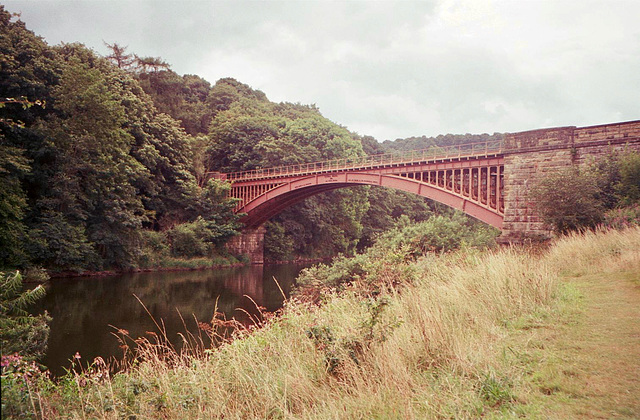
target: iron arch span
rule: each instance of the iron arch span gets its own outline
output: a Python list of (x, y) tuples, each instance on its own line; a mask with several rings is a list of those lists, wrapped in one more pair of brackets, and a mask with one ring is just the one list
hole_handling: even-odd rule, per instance
[(271, 218), (287, 208), (307, 198), (320, 193), (336, 189), (364, 185), (371, 185), (392, 188), (411, 193), (439, 202), (459, 210), (496, 228), (502, 229), (503, 215), (499, 207), (493, 208), (472, 197), (470, 193), (467, 197), (463, 192), (464, 182), (461, 183), (458, 192), (452, 183), (451, 190), (437, 185), (432, 185), (414, 177), (389, 174), (379, 174), (356, 172), (338, 172), (340, 173), (317, 174), (296, 178), (281, 184), (259, 195), (238, 208), (237, 212), (246, 214), (241, 220), (248, 230), (257, 228)]

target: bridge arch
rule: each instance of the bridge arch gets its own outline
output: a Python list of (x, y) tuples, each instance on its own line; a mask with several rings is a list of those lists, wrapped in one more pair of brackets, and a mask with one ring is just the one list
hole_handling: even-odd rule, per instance
[(408, 176), (389, 174), (354, 172), (338, 172), (340, 173), (317, 174), (292, 179), (277, 186), (259, 195), (238, 208), (238, 212), (247, 214), (242, 219), (246, 229), (255, 229), (285, 209), (307, 198), (320, 193), (336, 189), (364, 185), (371, 185), (391, 188), (419, 195), (450, 206), (499, 229), (502, 229), (503, 215), (498, 210), (482, 204), (462, 194), (439, 187)]

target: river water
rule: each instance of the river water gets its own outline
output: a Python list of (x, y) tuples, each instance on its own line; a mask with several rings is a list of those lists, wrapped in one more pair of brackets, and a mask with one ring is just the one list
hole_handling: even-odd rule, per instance
[(273, 278), (277, 280), (285, 295), (289, 294), (295, 279), (304, 265), (287, 264), (268, 266), (261, 265), (200, 271), (135, 273), (113, 276), (53, 279), (47, 287), (47, 294), (40, 304), (39, 311), (46, 309), (53, 318), (50, 328), (50, 335), (47, 354), (43, 362), (56, 375), (62, 375), (77, 351), (84, 366), (99, 356), (105, 359), (123, 356), (118, 341), (113, 334), (118, 329), (126, 330), (132, 338), (150, 336), (147, 332), (159, 332), (154, 322), (164, 326), (169, 339), (176, 345), (181, 344), (180, 333), (185, 334), (185, 328), (193, 334), (198, 335), (197, 321), (207, 323), (211, 321), (215, 307), (227, 317), (247, 321), (248, 317), (245, 312), (256, 313), (256, 304), (270, 311), (276, 310), (282, 306), (283, 295)]

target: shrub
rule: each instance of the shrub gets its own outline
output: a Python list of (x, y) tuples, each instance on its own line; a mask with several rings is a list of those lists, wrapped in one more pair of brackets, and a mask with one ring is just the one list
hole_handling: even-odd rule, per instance
[(638, 224), (638, 213), (634, 205), (640, 201), (640, 153), (631, 151), (619, 153), (613, 152), (604, 158), (591, 163), (581, 170), (572, 168), (548, 175), (536, 182), (529, 196), (535, 203), (535, 207), (545, 223), (561, 234), (592, 228), (603, 222), (606, 226), (621, 227)]
[(374, 244), (373, 248), (382, 251), (388, 249), (402, 250), (409, 257), (417, 257), (430, 252), (440, 253), (453, 251), (465, 247), (488, 248), (495, 245), (495, 239), (500, 231), (479, 222), (473, 221), (457, 211), (452, 217), (434, 216), (423, 222), (398, 227), (382, 235)]
[(622, 229), (634, 226), (640, 226), (640, 204), (636, 204), (631, 206), (613, 209), (606, 212), (604, 222), (605, 227), (616, 229)]
[(157, 266), (169, 256), (170, 249), (166, 233), (148, 230), (144, 230), (141, 235), (142, 239), (142, 246), (141, 253), (138, 259), (138, 265), (143, 268), (148, 268)]
[(215, 241), (216, 235), (212, 228), (212, 222), (205, 221), (202, 217), (198, 217), (195, 221), (175, 226), (168, 233), (170, 244), (171, 256), (178, 257), (191, 258), (209, 256)]
[(574, 168), (569, 169), (550, 174), (541, 179), (535, 184), (530, 193), (536, 209), (545, 223), (561, 234), (595, 227), (604, 220), (604, 205), (598, 198), (600, 190), (597, 185), (597, 180), (594, 175), (582, 173)]
[(620, 181), (616, 188), (620, 201), (624, 206), (632, 203), (636, 203), (640, 201), (640, 153), (626, 153), (621, 156), (619, 160)]
[(383, 289), (393, 287), (401, 283), (411, 283), (414, 276), (409, 262), (428, 253), (441, 253), (453, 251), (466, 247), (487, 248), (494, 246), (499, 231), (489, 226), (475, 222), (458, 212), (451, 217), (435, 216), (424, 222), (412, 224), (408, 219), (400, 218), (398, 227), (380, 236), (372, 247), (353, 257), (338, 256), (329, 265), (321, 264), (302, 270), (297, 280), (296, 296), (316, 301), (327, 291), (340, 288), (344, 285), (358, 282), (360, 291), (364, 294), (377, 294)]

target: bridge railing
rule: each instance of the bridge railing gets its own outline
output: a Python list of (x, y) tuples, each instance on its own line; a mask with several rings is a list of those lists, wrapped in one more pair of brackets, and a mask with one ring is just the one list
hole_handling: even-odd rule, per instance
[(490, 154), (500, 153), (502, 149), (502, 141), (489, 141), (485, 142), (461, 144), (443, 147), (439, 146), (433, 146), (427, 149), (403, 151), (396, 151), (389, 153), (359, 157), (337, 159), (325, 161), (283, 166), (230, 173), (211, 173), (214, 177), (230, 181), (254, 179), (273, 178), (286, 176), (318, 173), (354, 169), (365, 169), (391, 165), (397, 165), (432, 161), (442, 159), (486, 156)]

